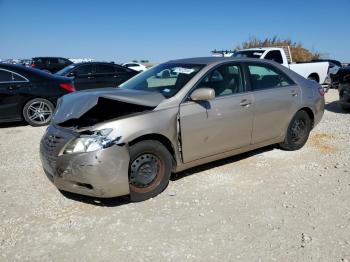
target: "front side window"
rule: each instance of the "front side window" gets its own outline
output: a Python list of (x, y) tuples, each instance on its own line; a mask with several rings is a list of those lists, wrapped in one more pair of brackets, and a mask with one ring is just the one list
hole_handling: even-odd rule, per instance
[(91, 65), (84, 65), (77, 67), (75, 70), (76, 74), (79, 75), (85, 75), (92, 74), (93, 70), (93, 66)]
[(169, 98), (173, 96), (202, 69), (205, 65), (189, 64), (179, 64), (165, 63), (154, 67), (142, 73), (137, 75), (121, 85), (120, 86), (121, 89), (130, 89), (155, 92), (161, 93), (164, 97)]
[(208, 75), (202, 80), (198, 86), (199, 89), (205, 87), (214, 89), (216, 97), (231, 95), (244, 92), (244, 84), (243, 80), (241, 67), (238, 65), (227, 64), (229, 65), (223, 65), (219, 67), (208, 73)]
[(254, 90), (262, 90), (267, 89), (287, 86), (292, 85), (294, 84), (292, 80), (283, 73), (281, 72), (277, 69), (269, 65), (248, 65), (251, 83)]

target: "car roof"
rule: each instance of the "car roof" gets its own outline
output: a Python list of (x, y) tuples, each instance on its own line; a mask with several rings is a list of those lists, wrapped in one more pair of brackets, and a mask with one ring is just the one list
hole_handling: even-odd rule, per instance
[(23, 65), (10, 64), (4, 63), (0, 63), (0, 69), (5, 69), (16, 72), (17, 73), (23, 75), (27, 77), (32, 78), (32, 77), (36, 79), (39, 78), (47, 78), (51, 79), (58, 78), (63, 78), (60, 76), (56, 76), (55, 74), (51, 74), (35, 68), (27, 67)]
[(118, 66), (120, 67), (121, 65), (115, 63), (107, 62), (82, 62), (78, 63), (74, 63), (73, 65), (85, 65), (94, 64), (98, 64), (111, 65)]
[(61, 57), (57, 57), (51, 56), (53, 57), (46, 56), (44, 57), (34, 57), (31, 59), (47, 59), (58, 58), (70, 60), (67, 58)]
[(195, 58), (187, 58), (183, 59), (173, 60), (168, 61), (168, 63), (194, 64), (198, 64), (205, 65), (214, 64), (222, 62), (228, 62), (232, 61), (233, 62), (242, 62), (246, 61), (255, 62), (262, 62), (262, 60), (261, 59), (249, 58), (245, 58), (225, 57), (197, 57)]

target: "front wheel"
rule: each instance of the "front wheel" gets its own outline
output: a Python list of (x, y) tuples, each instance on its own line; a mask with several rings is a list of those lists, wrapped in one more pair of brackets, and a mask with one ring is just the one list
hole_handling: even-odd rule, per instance
[(50, 121), (52, 117), (54, 110), (54, 106), (51, 102), (46, 99), (40, 98), (36, 98), (31, 100), (26, 103), (23, 109), (23, 116), (26, 122), (32, 126), (40, 126), (47, 125)]
[(135, 144), (130, 147), (129, 183), (130, 185), (130, 199), (134, 202), (142, 201), (154, 197), (163, 191), (168, 186), (172, 168), (172, 156), (163, 144), (154, 140), (144, 140), (146, 141), (141, 141)]
[(281, 148), (290, 151), (297, 150), (303, 147), (307, 141), (312, 127), (312, 123), (310, 118), (308, 114), (304, 111), (300, 111), (295, 114), (290, 123), (288, 127), (287, 133), (285, 139), (280, 145)]

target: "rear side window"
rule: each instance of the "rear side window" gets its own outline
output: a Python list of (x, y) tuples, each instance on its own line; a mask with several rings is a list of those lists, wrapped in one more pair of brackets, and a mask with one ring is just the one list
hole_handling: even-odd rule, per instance
[(254, 90), (262, 90), (266, 89), (282, 87), (287, 86), (295, 84), (294, 83), (290, 78), (283, 73), (281, 72), (277, 69), (269, 65), (264, 65), (258, 64), (260, 65), (248, 65), (251, 83)]
[(0, 70), (0, 82), (11, 82), (12, 80), (12, 73), (4, 70)]
[(274, 61), (278, 63), (283, 64), (283, 59), (280, 51), (278, 50), (275, 50), (268, 52), (264, 59), (266, 59)]
[(16, 82), (26, 82), (27, 80), (23, 77), (15, 73), (9, 71), (1, 70), (0, 68), (0, 82), (11, 82), (15, 81)]
[(121, 73), (127, 73), (131, 71), (130, 69), (120, 67), (116, 66), (114, 68), (116, 72)]
[(108, 65), (97, 65), (96, 68), (96, 73), (115, 73), (115, 71), (114, 66)]

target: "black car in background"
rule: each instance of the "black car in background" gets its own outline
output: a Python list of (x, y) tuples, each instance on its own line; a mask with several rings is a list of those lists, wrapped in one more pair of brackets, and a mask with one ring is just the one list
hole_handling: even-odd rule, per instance
[(0, 64), (0, 122), (20, 121), (24, 119), (28, 123), (33, 126), (40, 126), (48, 124), (52, 117), (55, 107), (58, 98), (68, 93), (75, 91), (72, 79), (70, 78), (53, 75), (39, 70), (26, 67), (20, 65), (4, 64)]
[(136, 71), (123, 66), (111, 63), (101, 62), (86, 62), (82, 63), (72, 64), (57, 72), (56, 75), (70, 77), (74, 77), (74, 84), (77, 91), (81, 90), (97, 88), (112, 87), (116, 87), (127, 80), (140, 73)]
[(339, 84), (338, 88), (340, 101), (340, 104), (343, 109), (347, 111), (350, 111), (350, 65), (339, 70), (338, 74), (339, 78)]
[(32, 60), (31, 67), (45, 71), (52, 73), (56, 73), (58, 71), (71, 64), (73, 64), (73, 62), (68, 59), (60, 57), (33, 57)]

